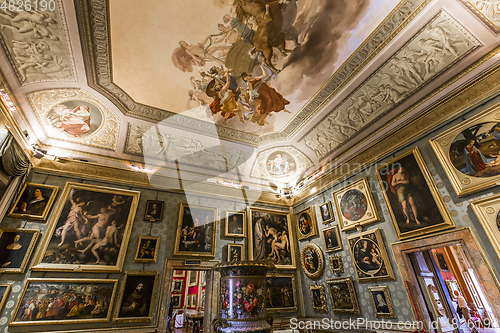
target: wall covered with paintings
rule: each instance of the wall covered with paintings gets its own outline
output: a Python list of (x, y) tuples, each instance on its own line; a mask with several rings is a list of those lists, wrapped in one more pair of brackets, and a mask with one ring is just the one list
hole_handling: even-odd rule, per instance
[[(347, 178), (343, 182), (325, 186), (323, 190), (294, 206), (294, 215), (313, 207), (319, 233), (298, 241), (299, 251), (303, 264), (298, 273), (302, 275), (302, 289), (306, 316), (315, 317), (321, 316), (341, 319), (357, 315), (355, 306), (350, 307), (337, 298), (334, 306), (329, 287), (342, 289), (340, 279), (351, 277), (362, 317), (374, 320), (385, 318), (400, 321), (413, 321), (412, 304), (394, 259), (391, 244), (399, 241), (451, 231), (457, 228), (470, 227), (494, 270), (493, 274), (499, 275), (500, 259), (492, 244), (495, 240), (491, 238), (497, 232), (495, 216), (488, 222), (488, 215), (498, 212), (496, 201), (500, 188), (493, 186), (490, 179), (497, 176), (495, 158), (483, 159), (485, 164), (492, 163), (492, 167), (483, 168), (483, 174), (490, 171), (481, 188), (481, 176), (471, 177), (474, 187), (466, 187), (470, 184), (462, 174), (451, 179), (446, 175), (452, 175), (453, 168), (445, 169), (429, 141), (434, 138), (442, 139), (442, 132), (452, 137), (455, 133), (449, 129), (482, 115), (500, 103), (500, 98), (497, 97), (457, 118), (410, 144), (399, 148), (375, 165), (370, 165), (363, 171)], [(376, 317), (374, 299), (384, 292), (388, 292), (394, 309), (394, 316)], [(487, 131), (471, 124), (467, 127), (469, 136), (476, 132), (480, 148), (494, 149), (495, 133), (487, 137)], [(317, 260), (310, 250), (310, 243), (318, 245), (323, 255), (324, 272), (314, 279), (310, 279), (310, 264), (317, 265)], [(408, 217), (400, 204), (410, 191), (419, 191), (422, 202), (414, 202), (414, 209), (420, 209), (416, 217), (410, 213)], [(458, 156), (467, 144), (463, 144), (459, 150), (455, 149), (450, 156), (456, 160), (461, 159), (461, 169), (470, 176), (477, 172), (468, 156)], [(368, 254), (378, 241), (379, 249), (370, 261), (375, 267), (356, 265), (356, 259), (364, 246)], [(411, 188), (397, 190), (395, 186), (388, 186), (388, 181), (394, 185), (399, 170), (393, 166), (396, 161), (404, 167), (398, 174), (410, 176)], [(366, 180), (373, 199), (358, 185), (362, 179)], [(477, 201), (474, 209), (485, 216), (481, 222), (469, 203)], [(497, 110), (489, 112), (490, 119), (500, 119)], [(327, 307), (320, 301), (323, 287)], [(361, 233), (354, 227), (357, 223), (362, 225)], [(346, 295), (350, 283), (343, 283)], [(335, 233), (341, 237), (340, 245), (337, 239)], [(347, 200), (351, 203), (343, 205), (342, 200)], [(428, 173), (422, 168), (422, 163), (428, 169)], [(384, 249), (387, 253), (386, 261), (383, 254)], [(442, 161), (447, 156), (444, 150)], [(482, 225), (489, 222), (491, 227)], [(315, 295), (315, 305), (311, 295)]]

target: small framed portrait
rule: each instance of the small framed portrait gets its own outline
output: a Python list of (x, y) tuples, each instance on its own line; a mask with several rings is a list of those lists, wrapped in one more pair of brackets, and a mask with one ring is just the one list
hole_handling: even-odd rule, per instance
[(171, 295), (171, 299), (170, 301), (173, 306), (174, 309), (179, 309), (181, 308), (181, 304), (182, 294), (173, 294)]
[(244, 245), (242, 244), (235, 243), (231, 243), (227, 245), (227, 261), (230, 262), (236, 261), (240, 261), (244, 260)]
[(160, 246), (160, 242), (161, 236), (138, 236), (138, 244), (136, 249), (135, 256), (133, 262), (144, 263), (156, 263)]
[(341, 240), (340, 235), (339, 229), (337, 225), (330, 227), (322, 230), (323, 238), (325, 246), (325, 252), (330, 252), (342, 250), (343, 248)]
[(174, 270), (173, 275), (174, 279), (176, 277), (185, 277), (186, 275), (186, 270)]
[(341, 256), (332, 256), (328, 259), (330, 260), (330, 265), (332, 272), (337, 274), (344, 273), (344, 270), (342, 258)]
[(5, 303), (8, 298), (9, 293), (11, 288), (11, 285), (9, 284), (0, 284), (0, 313), (3, 309), (3, 307)]
[(333, 197), (335, 204), (337, 213), (339, 217), (339, 223), (342, 231), (350, 230), (356, 228), (378, 221), (379, 221), (379, 217), (368, 182), (367, 178), (363, 178), (333, 193)]
[(0, 273), (23, 273), (28, 263), (40, 233), (38, 230), (26, 229), (0, 229)]
[(161, 221), (163, 217), (164, 201), (148, 200), (147, 200), (144, 219), (146, 221), (152, 222)]
[(463, 293), (457, 281), (457, 280), (452, 279), (454, 280), (445, 280), (445, 283), (448, 289), (450, 296), (453, 300), (456, 300), (457, 298), (458, 297), (454, 294), (455, 290), (459, 292), (459, 294), (463, 295)]
[(296, 214), (297, 234), (298, 240), (302, 240), (310, 237), (318, 235), (317, 228), (314, 214), (314, 210), (313, 206), (311, 206)]
[(327, 313), (328, 311), (327, 301), (326, 298), (324, 285), (310, 285), (311, 299), (313, 311), (320, 313)]
[(117, 305), (114, 318), (114, 322), (148, 322), (152, 320), (154, 313), (160, 272), (156, 271), (126, 271), (121, 284), (121, 289), (117, 299)]
[(191, 300), (191, 306), (192, 308), (196, 308), (197, 306), (197, 294), (193, 294)]
[(449, 267), (446, 260), (445, 255), (444, 253), (436, 252), (435, 253), (436, 261), (437, 261), (440, 271), (447, 272), (449, 271)]
[(200, 301), (200, 309), (203, 310), (204, 310), (205, 306), (205, 291), (207, 290), (203, 289), (201, 292)]
[(378, 286), (376, 287), (368, 287), (371, 295), (371, 299), (375, 314), (376, 318), (396, 318), (395, 311), (392, 302), (390, 294), (387, 286)]
[(312, 279), (318, 279), (322, 275), (324, 268), (324, 257), (320, 247), (313, 243), (308, 243), (304, 245), (304, 246), (301, 252), (301, 264), (302, 268), (307, 276)]
[(46, 219), (55, 200), (59, 187), (41, 184), (29, 183), (25, 183), (16, 199), (14, 204), (9, 213), (10, 217), (34, 220), (46, 220)]
[(246, 237), (246, 212), (239, 212), (226, 210), (225, 224), (225, 228), (224, 237), (233, 237), (242, 238)]
[(361, 313), (353, 281), (351, 276), (343, 278), (331, 279), (327, 280), (327, 284), (329, 292), (332, 305), (332, 312), (338, 314), (342, 313), (346, 313), (360, 315)]
[(184, 280), (178, 279), (172, 281), (172, 289), (171, 293), (182, 293), (183, 289)]
[(191, 295), (187, 295), (186, 298), (185, 302), (185, 306), (186, 308), (190, 308), (191, 306)]
[(272, 274), (267, 276), (266, 281), (266, 308), (268, 313), (277, 312), (297, 312), (297, 301), (295, 281), (295, 274)]
[(335, 221), (335, 217), (333, 213), (332, 206), (330, 201), (327, 201), (319, 206), (319, 208), (323, 224), (326, 224)]
[(198, 275), (199, 271), (188, 271), (188, 287), (198, 286)]
[(348, 238), (348, 242), (352, 258), (353, 258), (356, 274), (359, 282), (374, 281), (388, 279), (394, 279), (394, 276), (390, 262), (388, 258), (382, 237), (379, 228), (355, 235)]
[(398, 238), (403, 239), (422, 235), (454, 227), (454, 223), (450, 215), (426, 165), (418, 149), (415, 148), (393, 159), (377, 168), (377, 176), (393, 222)]

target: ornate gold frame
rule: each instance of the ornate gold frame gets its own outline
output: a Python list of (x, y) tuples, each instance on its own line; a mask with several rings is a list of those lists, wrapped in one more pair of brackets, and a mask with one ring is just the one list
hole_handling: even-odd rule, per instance
[[(330, 267), (332, 271), (332, 273), (341, 274), (339, 273), (344, 273), (344, 269), (342, 257), (340, 256), (330, 256), (329, 259), (330, 263)], [(337, 266), (340, 268), (334, 268), (333, 262), (337, 262)]]
[(183, 308), (190, 308), (191, 306), (191, 295), (187, 295), (185, 299), (185, 300)]
[(179, 305), (177, 306), (172, 307), (175, 309), (179, 309), (183, 307), (181, 307), (182, 301), (182, 294), (172, 294), (172, 298), (175, 297), (179, 297)]
[[(301, 262), (301, 266), (305, 274), (311, 279), (315, 280), (319, 278), (322, 274), (324, 270), (324, 258), (323, 253), (319, 246), (313, 243), (306, 243), (302, 249), (300, 258)], [(316, 253), (318, 258), (318, 267), (316, 271), (317, 272), (312, 273), (308, 272), (305, 266), (304, 253), (306, 250), (310, 250)]]
[(464, 121), (429, 140), (430, 144), (438, 158), (455, 191), (459, 197), (471, 194), (497, 185), (500, 180), (500, 174), (495, 176), (481, 178), (467, 175), (462, 173), (454, 167), (449, 158), (449, 152), (454, 139), (464, 130), (475, 124), (492, 122), (496, 123), (500, 122), (500, 106), (495, 105)]
[[(165, 202), (164, 201), (156, 200), (147, 200), (147, 201), (144, 214), (144, 221), (153, 222), (161, 221), (163, 219), (164, 205)], [(149, 218), (148, 220), (147, 216), (147, 212), (150, 202), (153, 203), (161, 203), (160, 217), (159, 219)]]
[[(113, 322), (120, 323), (145, 322), (149, 322), (152, 321), (155, 311), (155, 305), (158, 292), (158, 287), (160, 272), (158, 271), (125, 271), (120, 286), (120, 291), (118, 295), (116, 300), (116, 304), (113, 318)], [(120, 308), (123, 301), (123, 298), (128, 276), (154, 276), (155, 278), (152, 291), (150, 304), (148, 316), (142, 317), (118, 317)]]
[[(453, 220), (444, 203), (440, 194), (424, 161), (418, 148), (416, 147), (398, 156), (377, 168), (376, 173), (385, 200), (394, 226), (397, 234), (398, 239), (403, 239), (434, 232), (455, 227)], [(444, 222), (440, 224), (402, 233), (399, 228), (397, 221), (385, 189), (384, 181), (382, 179), (380, 175), (380, 170), (384, 169), (396, 162), (412, 154), (413, 155), (431, 193), (435, 203), (442, 216)]]
[[(370, 292), (370, 297), (374, 310), (376, 318), (396, 318), (395, 311), (389, 291), (387, 286), (377, 286), (375, 287), (368, 287), (368, 288)], [(373, 295), (373, 292), (378, 292), (376, 291), (382, 292), (384, 293), (385, 299), (390, 312), (389, 314), (382, 313), (378, 313)]]
[[(245, 238), (247, 234), (246, 233), (247, 228), (246, 223), (247, 225), (246, 212), (244, 211), (236, 211), (226, 210), (225, 215), (225, 221), (224, 236), (226, 237), (230, 237)], [(237, 215), (242, 213), (243, 217), (243, 234), (235, 234), (229, 233), (228, 228), (229, 221), (229, 217), (233, 215)]]
[[(180, 203), (180, 207), (179, 211), (178, 220), (174, 250), (174, 256), (183, 256), (206, 257), (214, 257), (215, 255), (216, 238), (217, 230), (218, 208), (214, 207), (195, 205), (190, 205), (187, 203)], [(211, 210), (213, 211), (213, 219), (212, 242), (211, 253), (200, 252), (182, 251), (179, 250), (181, 236), (181, 232), (184, 212), (184, 207), (188, 207)]]
[[(56, 209), (46, 230), (46, 236), (40, 248), (44, 251), (38, 251), (37, 256), (31, 270), (36, 271), (69, 271), (115, 273), (121, 271), (125, 257), (139, 199), (140, 191), (135, 191), (99, 186), (85, 184), (72, 182), (67, 182), (59, 199), (56, 205)], [(104, 265), (88, 265), (64, 264), (42, 263), (43, 257), (49, 245), (51, 238), (55, 231), (56, 226), (65, 204), (67, 198), (71, 190), (75, 189), (131, 196), (132, 200), (126, 225), (116, 265), (112, 266)]]
[[(40, 220), (45, 221), (47, 218), (57, 195), (59, 188), (58, 186), (54, 186), (42, 184), (30, 183), (28, 182), (24, 184), (8, 214), (9, 217), (20, 218), (34, 220)], [(23, 214), (13, 213), (13, 212), (17, 205), (21, 197), (25, 190), (29, 186), (45, 188), (50, 188), (54, 190), (50, 197), (48, 198), (46, 206), (43, 212), (42, 216), (37, 215)]]
[[(187, 276), (187, 287), (190, 287), (197, 286), (199, 281), (198, 279), (199, 271), (197, 270), (189, 270)], [(191, 275), (194, 273), (196, 273), (196, 277), (195, 282), (191, 283)]]
[(275, 264), (276, 268), (285, 270), (296, 269), (296, 242), (294, 236), (294, 232), (291, 225), (290, 216), (290, 211), (286, 212), (282, 211), (253, 207), (247, 207), (248, 231), (248, 260), (252, 261), (254, 260), (253, 253), (253, 239), (252, 216), (252, 212), (255, 211), (264, 213), (277, 214), (281, 215), (286, 217), (288, 231), (288, 235), (290, 246), (291, 257), (292, 265), (287, 265)]
[[(177, 293), (182, 293), (183, 288), (184, 284), (184, 280), (178, 279), (173, 279), (172, 282), (172, 288), (171, 292), (172, 294)], [(181, 286), (180, 289), (174, 289), (175, 283), (180, 283)]]
[[(384, 242), (379, 228), (367, 231), (362, 233), (356, 234), (347, 238), (351, 255), (353, 260), (353, 263), (357, 277), (359, 282), (364, 282), (384, 280), (389, 280), (394, 279), (394, 274), (392, 269), (391, 264), (386, 251)], [(376, 244), (380, 252), (380, 256), (382, 260), (382, 264), (379, 270), (370, 277), (364, 277), (360, 276), (359, 272), (360, 270), (356, 263), (355, 255), (353, 250), (353, 246), (361, 239), (368, 239), (373, 242), (375, 241), (371, 238), (365, 237), (372, 234), (376, 235), (375, 236)], [(382, 276), (373, 276), (377, 273), (385, 267), (387, 274)]]
[[(327, 313), (328, 311), (327, 301), (326, 298), (324, 285), (310, 285), (311, 299), (311, 300), (313, 311), (320, 313)], [(314, 306), (313, 295), (313, 290), (319, 290), (320, 294), (320, 298), (323, 304), (324, 305), (320, 307), (316, 307)]]
[[(361, 312), (358, 301), (356, 291), (354, 287), (353, 281), (351, 276), (348, 277), (332, 279), (327, 280), (327, 283), (330, 296), (330, 300), (332, 304), (332, 313), (347, 313), (359, 315), (361, 314)], [(332, 293), (330, 285), (338, 284), (340, 283), (347, 283), (348, 288), (349, 290), (350, 298), (353, 304), (353, 309), (338, 309), (334, 307), (335, 302), (334, 302)]]
[[(318, 205), (318, 209), (320, 210), (320, 214), (322, 221), (323, 224), (327, 224), (331, 222), (335, 221), (335, 216), (333, 213), (332, 205), (330, 201), (326, 201), (325, 203)], [(327, 220), (323, 220), (323, 215), (321, 211), (321, 207), (325, 205), (327, 205), (331, 218)]]
[[(336, 208), (337, 214), (339, 218), (339, 225), (342, 231), (350, 230), (356, 228), (360, 228), (363, 226), (380, 220), (368, 182), (367, 178), (365, 177), (337, 191), (332, 194), (333, 198)], [(363, 193), (367, 200), (367, 206), (366, 211), (363, 217), (356, 221), (349, 220), (343, 216), (341, 208), (340, 203), (345, 193), (351, 190), (358, 190)]]
[[(73, 278), (69, 279), (57, 278), (28, 278), (20, 295), (16, 306), (10, 320), (9, 326), (27, 326), (36, 325), (59, 324), (95, 323), (98, 322), (109, 322), (111, 318), (117, 287), (117, 279), (89, 279)], [(40, 321), (32, 321), (26, 322), (20, 321), (16, 322), (15, 319), (22, 304), (26, 292), (31, 282), (40, 282), (55, 283), (60, 282), (80, 284), (93, 283), (102, 283), (113, 284), (113, 290), (110, 301), (106, 318), (66, 320)]]
[(457, 280), (453, 279), (454, 280), (447, 279), (449, 280), (444, 280), (446, 285), (448, 289), (448, 291), (452, 300), (456, 300), (457, 298), (457, 296), (453, 294), (453, 289), (451, 286), (452, 284), (456, 284), (460, 293), (463, 295), (464, 294), (460, 285)]
[(231, 243), (227, 244), (227, 261), (230, 262), (231, 254), (231, 250), (233, 247), (237, 247), (241, 248), (241, 261), (245, 260), (244, 245), (245, 244), (234, 243)]
[(289, 278), (291, 282), (293, 295), (294, 305), (293, 307), (271, 308), (267, 308), (267, 313), (280, 312), (278, 313), (285, 312), (296, 312), (297, 310), (297, 296), (295, 278), (295, 274), (291, 273), (292, 274), (281, 274), (276, 273), (272, 274), (267, 274), (266, 277), (267, 279), (272, 278)]
[(6, 290), (2, 298), (1, 300), (0, 298), (0, 313), (3, 309), (3, 307), (8, 298), (11, 288), (11, 284), (0, 284), (0, 287), (6, 287)]
[[(295, 222), (297, 229), (297, 239), (300, 240), (306, 239), (314, 236), (318, 235), (318, 233), (314, 211), (314, 206), (310, 206), (296, 214), (295, 215)], [(311, 218), (310, 225), (310, 231), (309, 233), (305, 235), (300, 231), (299, 226), (299, 219), (301, 214), (302, 214), (305, 213), (309, 214), (310, 218)]]
[[(4, 232), (21, 233), (32, 233), (33, 235), (27, 250), (21, 263), (20, 268), (6, 268), (0, 267), (0, 274), (5, 273), (24, 273), (25, 270), (35, 246), (36, 243), (40, 234), (40, 230), (26, 229), (0, 229), (0, 240)], [(1, 305), (0, 308), (1, 311)]]
[[(157, 262), (158, 254), (160, 246), (160, 242), (161, 236), (138, 236), (138, 240), (133, 262), (140, 263), (155, 263)], [(155, 250), (154, 257), (153, 259), (144, 259), (138, 258), (140, 247), (141, 242), (143, 239), (156, 240)]]
[[(335, 225), (324, 229), (322, 229), (323, 241), (325, 248), (325, 252), (331, 252), (338, 251), (343, 249), (342, 240), (340, 236), (340, 233), (338, 225)], [(335, 234), (337, 239), (338, 245), (337, 247), (329, 249), (326, 243), (325, 232), (332, 229), (335, 229)]]
[(472, 201), (470, 204), (477, 217), (484, 229), (484, 230), (497, 254), (500, 258), (500, 232), (499, 228), (497, 224), (497, 217), (500, 212), (500, 194), (495, 194), (497, 195), (490, 196)]
[[(175, 270), (174, 268), (173, 272), (173, 276), (174, 278), (177, 277), (186, 277), (186, 270)], [(182, 275), (176, 275), (176, 271), (183, 271)]]

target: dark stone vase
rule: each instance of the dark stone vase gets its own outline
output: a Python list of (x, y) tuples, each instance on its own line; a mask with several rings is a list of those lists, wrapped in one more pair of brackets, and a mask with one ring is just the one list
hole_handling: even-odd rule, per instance
[(268, 321), (266, 310), (266, 274), (268, 270), (274, 268), (274, 264), (270, 262), (265, 262), (239, 261), (237, 262), (229, 262), (216, 265), (214, 269), (220, 271), (221, 275), (219, 309), (219, 318), (214, 322), (215, 332), (234, 333), (271, 333), (271, 326)]

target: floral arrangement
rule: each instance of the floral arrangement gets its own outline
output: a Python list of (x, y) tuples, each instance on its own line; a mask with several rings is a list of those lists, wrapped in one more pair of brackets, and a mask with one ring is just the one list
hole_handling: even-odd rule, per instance
[(221, 286), (221, 314), (223, 318), (230, 319), (239, 319), (254, 318), (266, 314), (264, 293), (265, 295), (265, 289), (264, 284), (258, 283), (244, 279), (235, 279), (237, 280), (227, 279)]

